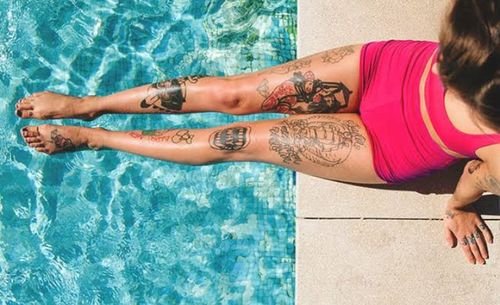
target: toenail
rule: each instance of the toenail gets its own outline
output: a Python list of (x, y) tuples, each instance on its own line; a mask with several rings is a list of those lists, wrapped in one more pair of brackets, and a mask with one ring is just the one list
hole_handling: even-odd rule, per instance
[(24, 132), (26, 132), (27, 131), (27, 127), (23, 127), (22, 130)]
[(28, 113), (30, 117), (33, 116), (33, 112), (29, 111), (31, 112)]
[(20, 110), (17, 110), (16, 113), (17, 116), (21, 117), (22, 113)]

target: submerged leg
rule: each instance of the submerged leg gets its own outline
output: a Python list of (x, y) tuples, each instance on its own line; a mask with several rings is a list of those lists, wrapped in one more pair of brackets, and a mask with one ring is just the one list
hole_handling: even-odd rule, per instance
[(357, 112), (359, 106), (358, 95), (360, 46), (347, 46), (341, 48), (329, 50), (257, 72), (227, 77), (212, 77), (192, 76), (176, 78), (134, 88), (103, 97), (91, 97), (80, 98), (48, 92), (37, 93), (22, 100), (16, 105), (16, 112), (19, 117), (43, 119), (73, 117), (87, 119), (92, 119), (104, 113), (161, 113), (222, 112), (232, 114), (247, 114), (263, 112), (276, 112), (292, 114)]
[(276, 164), (315, 176), (329, 179), (362, 183), (384, 183), (376, 174), (373, 168), (370, 140), (358, 115), (354, 114), (337, 114), (335, 115), (300, 115), (284, 119), (235, 123), (230, 125), (207, 129), (180, 129), (145, 131), (125, 131), (121, 132), (70, 126), (43, 125), (26, 127), (23, 132), (26, 142), (38, 151), (51, 154), (56, 152), (74, 149), (80, 146), (87, 146), (95, 149), (104, 148), (115, 149), (158, 159), (187, 164), (197, 165), (229, 161), (256, 161)]

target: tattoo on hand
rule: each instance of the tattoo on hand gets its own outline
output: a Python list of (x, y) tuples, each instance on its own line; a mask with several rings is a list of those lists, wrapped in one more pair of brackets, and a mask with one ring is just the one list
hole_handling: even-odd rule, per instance
[(75, 146), (70, 138), (65, 137), (59, 133), (57, 129), (55, 129), (51, 131), (51, 140), (57, 148), (65, 150), (72, 150), (76, 148), (76, 146)]
[(262, 110), (267, 111), (274, 110), (278, 112), (292, 114), (315, 113), (334, 113), (348, 106), (349, 99), (352, 93), (342, 82), (326, 82), (315, 78), (313, 72), (309, 71), (304, 74), (301, 72), (295, 72), (292, 78), (289, 79), (276, 87), (272, 93), (268, 95), (261, 106)]
[(461, 245), (463, 246), (467, 246), (469, 244), (468, 241), (467, 237), (463, 237), (461, 240)]
[(194, 135), (191, 131), (184, 129), (180, 130), (147, 130), (139, 132), (135, 131), (127, 132), (131, 137), (142, 140), (144, 139), (149, 141), (156, 142), (171, 142), (175, 144), (184, 143), (189, 144), (193, 143)]
[(232, 151), (237, 151), (245, 148), (249, 144), (250, 140), (250, 133), (251, 129), (248, 125), (247, 127), (240, 126), (217, 130), (212, 133), (209, 138), (209, 143), (212, 148), (217, 150)]
[(287, 119), (282, 121), (270, 130), (269, 149), (279, 154), (284, 163), (293, 164), (300, 164), (304, 158), (314, 163), (324, 166), (330, 167), (338, 165), (347, 160), (353, 149), (358, 149), (365, 144), (366, 138), (360, 134), (359, 127), (353, 120), (343, 120), (336, 118), (329, 118), (329, 121), (325, 121), (323, 116), (315, 116), (305, 119)]
[(148, 96), (140, 102), (140, 107), (144, 109), (151, 108), (163, 112), (169, 113), (180, 112), (185, 101), (187, 93), (187, 83), (193, 84), (197, 82), (202, 76), (195, 75), (195, 76), (182, 77), (152, 84), (148, 89)]
[(286, 74), (292, 71), (295, 71), (304, 68), (309, 68), (312, 61), (313, 60), (306, 58), (302, 59), (298, 59), (273, 68), (270, 70), (265, 70), (259, 73), (258, 74), (258, 75), (274, 73), (277, 74)]
[(322, 57), (322, 61), (325, 63), (337, 63), (339, 62), (346, 56), (354, 53), (354, 49), (353, 46), (346, 46), (344, 47), (338, 48), (326, 51), (324, 53)]
[(449, 210), (446, 210), (445, 213), (445, 218), (448, 219), (453, 219), (453, 217), (457, 214)]

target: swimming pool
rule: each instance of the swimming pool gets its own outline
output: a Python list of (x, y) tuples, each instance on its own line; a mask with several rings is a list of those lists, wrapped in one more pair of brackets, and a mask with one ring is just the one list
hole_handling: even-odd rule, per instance
[[(0, 45), (1, 135), (0, 151), (0, 301), (4, 304), (294, 304), (294, 173), (276, 166), (254, 163), (231, 163), (197, 167), (179, 165), (111, 151), (87, 151), (48, 157), (29, 150), (17, 132), (23, 126), (42, 122), (21, 120), (14, 115), (14, 105), (17, 99), (31, 93), (47, 89), (75, 95), (97, 94), (102, 95), (162, 79), (191, 74), (228, 75), (255, 70), (295, 58), (296, 1), (244, 0), (240, 1), (178, 0), (71, 0), (4, 0), (0, 5)], [(280, 117), (277, 115), (257, 115), (237, 117), (212, 113), (204, 114), (150, 116), (132, 115), (104, 116), (92, 122), (53, 120), (57, 123), (104, 127), (110, 129), (152, 129), (184, 127), (209, 127), (247, 119)]]

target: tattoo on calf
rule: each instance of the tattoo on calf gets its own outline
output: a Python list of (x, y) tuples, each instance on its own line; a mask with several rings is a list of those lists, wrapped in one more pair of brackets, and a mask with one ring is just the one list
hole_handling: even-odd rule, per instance
[(51, 131), (51, 140), (57, 148), (67, 150), (71, 150), (76, 148), (76, 147), (70, 138), (65, 137), (59, 133), (57, 129), (55, 129)]
[(325, 63), (332, 63), (332, 64), (340, 62), (346, 56), (354, 53), (354, 49), (353, 46), (344, 46), (346, 47), (342, 47), (326, 51), (323, 53), (322, 60)]
[(231, 151), (235, 151), (243, 149), (249, 145), (250, 139), (250, 134), (251, 128), (248, 126), (237, 126), (218, 130), (212, 133), (209, 138), (209, 143), (212, 148), (218, 150)]
[(313, 72), (309, 71), (304, 74), (300, 72), (295, 72), (293, 77), (276, 87), (272, 93), (268, 95), (261, 106), (264, 111), (276, 110), (278, 112), (290, 114), (319, 113), (334, 113), (348, 106), (349, 99), (352, 93), (342, 82), (326, 82), (315, 78)]
[(279, 154), (284, 163), (293, 164), (300, 164), (304, 158), (312, 162), (323, 166), (332, 167), (340, 164), (346, 161), (354, 149), (358, 149), (366, 143), (366, 138), (359, 132), (359, 126), (353, 120), (343, 120), (336, 118), (329, 118), (329, 121), (325, 121), (324, 117), (315, 116), (305, 119), (287, 119), (282, 121), (270, 130), (269, 149)]
[(195, 75), (195, 76), (182, 77), (152, 84), (148, 89), (148, 96), (140, 102), (140, 107), (144, 109), (151, 108), (163, 112), (169, 113), (180, 112), (185, 101), (187, 90), (186, 84), (189, 83), (194, 84), (201, 78), (206, 77), (204, 76)]
[(286, 74), (292, 71), (300, 70), (301, 69), (310, 67), (312, 60), (307, 58), (303, 58), (305, 59), (298, 59), (273, 68), (270, 70), (266, 70), (259, 73), (258, 74), (258, 75), (275, 73), (276, 74)]
[(175, 144), (184, 143), (189, 144), (193, 143), (194, 135), (190, 130), (182, 129), (180, 130), (163, 130), (165, 131), (157, 130), (147, 130), (139, 132), (140, 131), (132, 131), (128, 133), (131, 137), (142, 140), (144, 139), (149, 141), (156, 142), (171, 142)]

